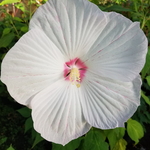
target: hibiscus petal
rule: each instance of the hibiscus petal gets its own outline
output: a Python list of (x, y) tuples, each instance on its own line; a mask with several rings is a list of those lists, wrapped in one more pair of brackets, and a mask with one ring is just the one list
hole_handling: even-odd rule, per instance
[(70, 141), (81, 136), (87, 132), (88, 132), (91, 127), (85, 120), (83, 116), (83, 114), (80, 102), (80, 96), (79, 91), (80, 89), (66, 81), (59, 80), (59, 81), (50, 86), (36, 95), (31, 102), (30, 106), (32, 109), (32, 116), (34, 123), (34, 127), (37, 132), (41, 133), (41, 136), (45, 138), (46, 140), (50, 141), (64, 145), (68, 143)]
[(58, 49), (50, 40), (41, 29), (36, 28), (31, 30), (22, 37), (16, 44), (6, 55), (2, 63), (1, 78), (2, 82), (6, 84), (9, 92), (14, 99), (20, 103), (25, 105), (29, 104), (30, 98), (36, 94), (38, 92), (43, 89), (47, 87), (52, 83), (63, 77), (63, 65), (65, 61), (61, 53)]
[(103, 12), (95, 5), (86, 0), (50, 0), (45, 4), (40, 7), (36, 12), (32, 18), (30, 22), (30, 27), (31, 29), (35, 27), (40, 27), (62, 52), (64, 54), (69, 57), (68, 58), (68, 59), (72, 59), (77, 57), (79, 58), (83, 55), (88, 51), (95, 41), (95, 40), (99, 35), (102, 31), (106, 24), (107, 20), (105, 16), (105, 13)]
[(125, 82), (117, 81), (107, 78), (102, 77), (88, 73), (85, 80), (83, 80), (83, 84), (84, 88), (82, 89), (82, 93), (84, 93), (84, 97), (81, 102), (82, 102), (83, 111), (85, 118), (89, 124), (95, 127), (103, 129), (106, 129), (118, 127), (122, 127), (127, 120), (133, 115), (140, 103), (140, 97), (141, 79), (139, 76), (132, 82)]
[(139, 73), (143, 67), (145, 62), (145, 58), (147, 51), (148, 44), (147, 39), (143, 32), (139, 27), (139, 23), (135, 22), (135, 23), (132, 22), (128, 19), (119, 14), (115, 13), (108, 13), (107, 16), (108, 20), (107, 24), (87, 54), (82, 60), (86, 63), (89, 68), (90, 71), (94, 73), (98, 74), (102, 76), (107, 77), (118, 80), (128, 82), (132, 81)]

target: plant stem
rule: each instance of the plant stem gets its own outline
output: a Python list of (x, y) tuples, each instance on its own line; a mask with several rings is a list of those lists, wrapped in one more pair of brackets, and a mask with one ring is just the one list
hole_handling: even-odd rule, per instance
[(18, 37), (20, 37), (19, 33), (16, 28), (12, 20), (10, 20), (10, 22), (12, 25), (17, 34)]

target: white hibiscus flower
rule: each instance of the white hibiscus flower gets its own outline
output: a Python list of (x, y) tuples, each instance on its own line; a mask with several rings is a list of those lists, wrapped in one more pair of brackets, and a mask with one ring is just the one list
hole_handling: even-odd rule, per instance
[(6, 55), (2, 63), (2, 67), (1, 78), (2, 82), (6, 84), (9, 92), (14, 99), (21, 104), (29, 106), (32, 110), (32, 116), (34, 123), (34, 128), (47, 140), (64, 145), (73, 139), (77, 138), (88, 132), (92, 126), (97, 128), (106, 129), (124, 126), (124, 122), (133, 115), (140, 103), (140, 96), (141, 80), (139, 74), (145, 62), (145, 58), (147, 50), (147, 40), (143, 32), (140, 28), (137, 22), (134, 23), (121, 15), (113, 12), (108, 13), (102, 11), (95, 5), (86, 0), (50, 0), (36, 11), (30, 22), (30, 29), (16, 44)]

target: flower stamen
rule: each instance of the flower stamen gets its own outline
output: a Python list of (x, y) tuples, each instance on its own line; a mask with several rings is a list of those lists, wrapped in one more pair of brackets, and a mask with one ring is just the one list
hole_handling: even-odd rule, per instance
[(80, 86), (80, 82), (79, 84), (80, 80), (80, 74), (78, 68), (72, 68), (70, 72), (69, 79), (72, 83), (72, 84), (77, 86), (78, 89)]

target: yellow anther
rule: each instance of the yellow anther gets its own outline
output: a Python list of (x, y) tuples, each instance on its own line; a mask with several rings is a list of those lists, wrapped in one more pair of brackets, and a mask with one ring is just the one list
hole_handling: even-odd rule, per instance
[(80, 74), (78, 69), (76, 68), (72, 68), (70, 72), (69, 79), (71, 81), (73, 85), (76, 85), (79, 89), (80, 85), (79, 83), (80, 81)]
[(78, 83), (76, 85), (78, 89), (80, 86), (80, 84)]

